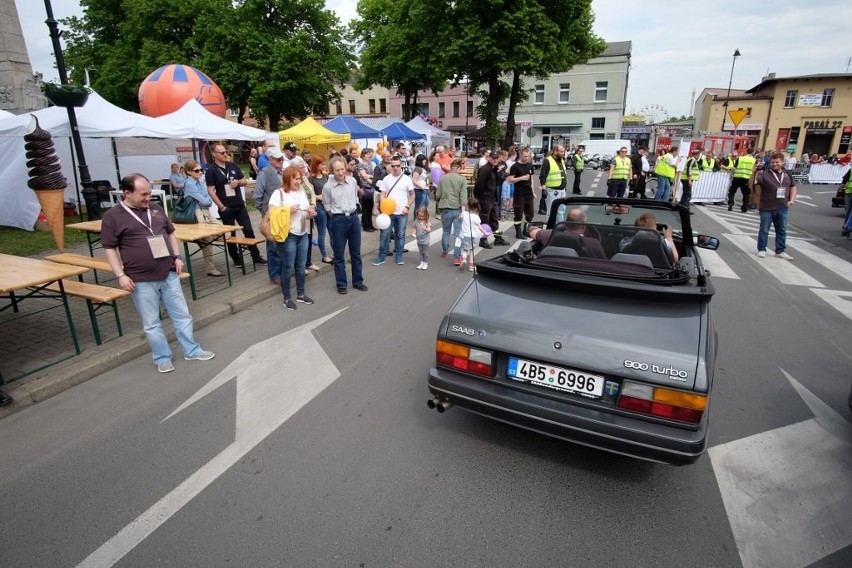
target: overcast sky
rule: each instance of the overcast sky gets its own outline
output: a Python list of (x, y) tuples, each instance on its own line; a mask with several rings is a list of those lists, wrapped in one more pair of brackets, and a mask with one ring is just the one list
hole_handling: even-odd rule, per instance
[[(778, 77), (820, 73), (847, 73), (852, 52), (852, 1), (824, 0), (815, 6), (801, 1), (784, 0), (762, 3), (760, 8), (752, 8), (756, 3), (730, 0), (696, 3), (671, 0), (659, 0), (640, 10), (641, 4), (614, 0), (592, 0), (596, 17), (595, 32), (607, 41), (632, 41), (632, 66), (629, 78), (627, 112), (639, 111), (646, 106), (660, 105), (672, 116), (689, 115), (692, 90), (698, 95), (704, 87), (726, 89), (730, 78), (734, 49), (741, 51), (733, 73), (733, 88), (747, 89), (757, 85), (767, 72), (775, 72)], [(42, 72), (48, 81), (57, 78), (43, 2), (32, 0), (15, 0), (34, 71)], [(344, 23), (355, 16), (356, 0), (326, 0), (326, 6), (335, 11)], [(51, 0), (55, 18), (82, 14), (78, 0)]]

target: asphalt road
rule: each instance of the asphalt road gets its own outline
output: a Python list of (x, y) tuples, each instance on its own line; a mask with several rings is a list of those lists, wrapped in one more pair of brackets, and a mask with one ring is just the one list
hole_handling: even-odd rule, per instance
[[(635, 461), (544, 437), (452, 408), (442, 415), (427, 409), (426, 371), (433, 361), (435, 332), (444, 313), (468, 278), (437, 258), (437, 244), (427, 273), (416, 270), (416, 253), (408, 253), (406, 265), (365, 266), (368, 291), (339, 296), (328, 272), (309, 282), (308, 292), (318, 303), (288, 313), (275, 298), (202, 330), (200, 340), (217, 354), (211, 362), (176, 362), (177, 372), (158, 376), (146, 356), (3, 420), (0, 441), (0, 565), (5, 566), (672, 566), (852, 566), (852, 426), (848, 407), (852, 266), (848, 257), (851, 241), (827, 241), (834, 214), (814, 188), (802, 188), (820, 207), (796, 209), (791, 218), (791, 262), (753, 256), (756, 216), (709, 206), (698, 208), (693, 220), (699, 232), (721, 236), (722, 249), (704, 255), (718, 291), (712, 303), (720, 347), (711, 413), (711, 450), (694, 465), (681, 468)], [(586, 173), (584, 188), (603, 183)]]

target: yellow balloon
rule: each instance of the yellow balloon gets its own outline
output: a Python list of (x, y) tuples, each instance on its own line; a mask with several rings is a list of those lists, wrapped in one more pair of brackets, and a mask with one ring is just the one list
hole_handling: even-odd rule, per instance
[(384, 146), (383, 142), (378, 142), (377, 145), (377, 152), (381, 152), (383, 150)]
[(396, 204), (394, 199), (387, 197), (389, 198), (383, 198), (380, 203), (380, 209), (383, 214), (390, 215), (394, 213), (396, 208)]

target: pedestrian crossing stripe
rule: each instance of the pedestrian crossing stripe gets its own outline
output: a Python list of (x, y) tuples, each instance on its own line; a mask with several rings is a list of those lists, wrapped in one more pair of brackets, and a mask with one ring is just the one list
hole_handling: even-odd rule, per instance
[(712, 278), (716, 278), (741, 279), (721, 257), (717, 251), (706, 249), (702, 249), (699, 253), (704, 268), (711, 273)]
[(789, 261), (774, 258), (774, 252), (767, 251), (767, 257), (762, 259), (756, 256), (757, 252), (756, 238), (747, 235), (735, 234), (724, 234), (725, 239), (733, 244), (755, 260), (765, 270), (783, 284), (797, 286), (803, 286), (815, 288), (824, 288), (825, 286)]
[(824, 300), (832, 307), (836, 309), (849, 319), (852, 320), (852, 292), (848, 291), (844, 291), (821, 289), (811, 289), (816, 295)]

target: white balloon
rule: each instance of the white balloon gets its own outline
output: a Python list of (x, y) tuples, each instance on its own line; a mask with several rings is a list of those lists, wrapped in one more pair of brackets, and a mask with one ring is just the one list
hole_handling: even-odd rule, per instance
[(384, 230), (390, 228), (391, 220), (389, 216), (385, 214), (381, 214), (376, 217), (375, 224), (376, 228), (381, 229), (379, 230)]

